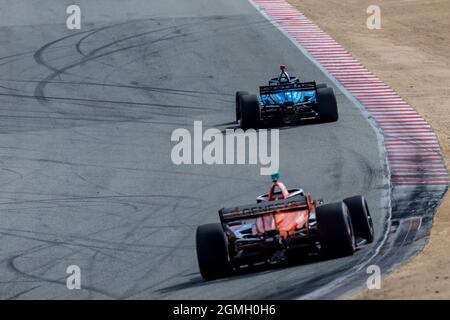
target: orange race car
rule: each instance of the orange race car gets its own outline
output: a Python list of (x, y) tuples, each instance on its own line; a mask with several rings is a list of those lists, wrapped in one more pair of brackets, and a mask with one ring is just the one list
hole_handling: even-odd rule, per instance
[(374, 234), (373, 225), (367, 203), (363, 196), (354, 196), (337, 203), (323, 204), (323, 200), (312, 200), (310, 194), (305, 192), (301, 189), (287, 189), (283, 183), (279, 181), (279, 175), (275, 174), (271, 176), (273, 181), (268, 194), (258, 196), (256, 204), (219, 209), (220, 223), (203, 224), (197, 228), (196, 239), (197, 256), (201, 275), (207, 280), (225, 277), (231, 275), (232, 271), (242, 267), (263, 264), (275, 264), (287, 261), (290, 256), (308, 253), (324, 253), (334, 256), (343, 256), (352, 255), (357, 247), (373, 241)]

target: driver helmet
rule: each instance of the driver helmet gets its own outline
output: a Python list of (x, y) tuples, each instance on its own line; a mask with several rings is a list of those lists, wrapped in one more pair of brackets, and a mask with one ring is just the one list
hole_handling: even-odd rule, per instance
[(283, 64), (279, 66), (281, 71), (280, 75), (278, 79), (279, 83), (290, 83), (290, 77), (286, 71), (285, 72), (286, 67), (287, 66)]

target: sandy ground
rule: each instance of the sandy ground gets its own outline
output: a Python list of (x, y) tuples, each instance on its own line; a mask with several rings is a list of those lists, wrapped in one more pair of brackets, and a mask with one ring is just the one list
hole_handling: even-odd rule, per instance
[[(393, 88), (419, 112), (433, 127), (438, 136), (446, 158), (448, 167), (450, 155), (450, 0), (321, 0), (319, 6), (317, 0), (288, 0), (310, 19), (332, 36), (367, 67)], [(357, 299), (450, 299), (450, 256), (447, 251), (450, 246), (450, 199), (448, 195), (437, 212), (429, 243), (419, 256), (383, 280), (381, 289), (362, 292), (353, 297)], [(367, 6), (374, 4), (381, 8), (381, 30), (369, 30), (366, 25), (366, 21), (369, 16), (366, 12)]]

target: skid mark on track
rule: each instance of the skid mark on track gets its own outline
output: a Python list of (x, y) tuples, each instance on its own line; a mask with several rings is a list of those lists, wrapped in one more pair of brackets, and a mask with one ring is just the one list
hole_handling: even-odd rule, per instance
[[(25, 29), (38, 38), (32, 43), (38, 50), (20, 56), (2, 59), (0, 63), (21, 58), (3, 66), (7, 72), (0, 78), (0, 84), (19, 91), (1, 89), (0, 101), (2, 145), (10, 147), (1, 150), (2, 168), (15, 170), (23, 176), (0, 170), (9, 179), (1, 186), (0, 215), (5, 223), (0, 230), (0, 235), (12, 248), (0, 256), (9, 288), (0, 294), (13, 298), (73, 298), (78, 296), (65, 290), (65, 265), (80, 264), (86, 287), (81, 297), (96, 298), (169, 298), (179, 295), (178, 290), (190, 297), (203, 297), (210, 288), (216, 297), (246, 297), (245, 292), (275, 294), (272, 280), (277, 277), (294, 284), (289, 276), (298, 277), (300, 289), (305, 282), (303, 270), (328, 269), (341, 273), (334, 262), (281, 271), (246, 274), (216, 283), (206, 283), (201, 280), (195, 258), (195, 229), (198, 224), (217, 220), (217, 207), (223, 204), (254, 200), (255, 193), (266, 192), (261, 176), (249, 174), (253, 168), (242, 167), (228, 170), (224, 165), (216, 170), (174, 166), (161, 153), (170, 152), (169, 139), (173, 128), (192, 126), (193, 119), (205, 119), (204, 128), (215, 127), (212, 123), (225, 123), (231, 119), (234, 87), (257, 84), (252, 75), (270, 64), (277, 64), (273, 52), (281, 52), (289, 62), (304, 59), (284, 41), (282, 48), (266, 45), (280, 40), (273, 26), (252, 11), (228, 16), (150, 19), (105, 25), (91, 25), (86, 33), (62, 37), (67, 31), (50, 30), (55, 26), (45, 26), (36, 31)], [(302, 182), (304, 170), (293, 160), (289, 159), (286, 169)], [(294, 139), (301, 132), (300, 127), (283, 130), (286, 137)], [(27, 52), (30, 44), (20, 43), (14, 48), (15, 52)], [(313, 138), (327, 146), (327, 138), (319, 134)], [(325, 126), (322, 130), (340, 132), (341, 127)], [(297, 145), (313, 149), (306, 139)], [(366, 170), (362, 158), (357, 169)], [(360, 157), (345, 150), (351, 159)], [(336, 144), (344, 143), (337, 135)], [(160, 145), (164, 138), (168, 145)], [(9, 267), (3, 266), (11, 259)]]

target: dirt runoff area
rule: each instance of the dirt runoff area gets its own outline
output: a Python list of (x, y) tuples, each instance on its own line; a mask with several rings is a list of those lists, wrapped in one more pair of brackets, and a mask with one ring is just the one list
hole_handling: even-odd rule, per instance
[[(335, 39), (381, 79), (392, 87), (420, 113), (432, 126), (437, 134), (448, 165), (450, 157), (450, 0), (445, 0), (287, 0)], [(437, 211), (428, 245), (420, 255), (382, 280), (382, 289), (363, 292), (351, 297), (357, 299), (450, 299), (450, 199), (448, 195)], [(381, 10), (381, 29), (369, 30), (365, 22), (370, 15), (366, 11), (369, 5), (378, 5)]]

